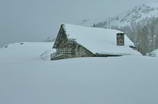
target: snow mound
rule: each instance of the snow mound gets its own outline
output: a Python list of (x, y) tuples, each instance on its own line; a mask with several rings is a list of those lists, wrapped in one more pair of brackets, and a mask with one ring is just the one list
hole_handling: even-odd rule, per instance
[(50, 60), (50, 57), (52, 50), (47, 50), (43, 52), (40, 56), (42, 60)]
[[(1, 59), (0, 61), (6, 60), (7, 62), (14, 63), (18, 62), (20, 61), (18, 60), (23, 60), (21, 61), (20, 62), (21, 63), (23, 61), (23, 62), (28, 61), (42, 60), (44, 59), (45, 61), (47, 57), (48, 60), (48, 55), (50, 51), (45, 52), (46, 50), (51, 50), (53, 43), (54, 42), (22, 42), (20, 43), (16, 43), (10, 44), (9, 43), (8, 48), (1, 48), (0, 51), (0, 59)], [(46, 54), (42, 54), (44, 51), (45, 53)], [(49, 56), (50, 58), (50, 55)]]
[(54, 49), (50, 50), (47, 50), (45, 51), (40, 55), (41, 59), (46, 61), (47, 59), (47, 61), (50, 60), (50, 56), (54, 53), (56, 53), (56, 50)]
[(158, 57), (158, 49), (155, 50), (147, 54), (148, 55), (154, 57)]

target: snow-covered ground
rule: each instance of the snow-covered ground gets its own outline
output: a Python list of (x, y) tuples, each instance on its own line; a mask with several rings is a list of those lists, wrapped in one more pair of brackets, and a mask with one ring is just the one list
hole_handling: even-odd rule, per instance
[(158, 104), (158, 63), (158, 58), (138, 56), (111, 57), (107, 58), (79, 58), (69, 59), (54, 61), (49, 61), (48, 58), (53, 43), (28, 43), (26, 42), (23, 44), (18, 43), (7, 46), (9, 47), (0, 49), (0, 104)]

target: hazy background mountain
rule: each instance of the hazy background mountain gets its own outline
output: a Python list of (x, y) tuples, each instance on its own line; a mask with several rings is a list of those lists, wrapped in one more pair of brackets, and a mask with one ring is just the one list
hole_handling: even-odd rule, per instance
[(0, 0), (0, 17), (1, 15), (0, 22), (0, 41), (1, 43), (5, 42), (9, 42), (30, 41), (42, 41), (46, 39), (48, 37), (55, 36), (58, 31), (59, 26), (61, 23), (65, 23), (80, 24), (85, 23), (86, 25), (87, 20), (97, 21), (102, 20), (103, 20), (107, 17), (111, 17), (121, 13), (122, 12), (134, 7), (134, 6), (145, 2), (152, 1), (150, 0), (98, 0), (67, 0)]

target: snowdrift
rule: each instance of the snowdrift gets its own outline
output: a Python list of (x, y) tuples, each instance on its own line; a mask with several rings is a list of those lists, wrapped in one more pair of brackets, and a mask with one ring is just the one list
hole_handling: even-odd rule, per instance
[(47, 50), (50, 50), (52, 46), (52, 43), (30, 43), (24, 42), (24, 44), (18, 44), (20, 43), (10, 45), (6, 48), (0, 49), (0, 104), (157, 104), (158, 102), (157, 97), (158, 99), (158, 75), (157, 77), (158, 69), (157, 71), (158, 63), (157, 65), (158, 59), (156, 58), (147, 57), (139, 56), (128, 56), (113, 58), (78, 58), (62, 60), (54, 61), (42, 60), (40, 55)]

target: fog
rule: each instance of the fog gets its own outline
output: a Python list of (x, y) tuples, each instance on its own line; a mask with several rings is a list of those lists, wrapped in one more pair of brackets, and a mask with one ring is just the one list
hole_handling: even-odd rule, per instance
[(54, 36), (57, 34), (60, 23), (64, 23), (79, 24), (82, 20), (86, 19), (95, 20), (102, 20), (107, 17), (116, 15), (121, 13), (135, 6), (145, 2), (152, 1), (150, 0), (0, 0), (0, 42), (10, 42), (31, 41), (42, 41), (46, 39), (48, 37)]

